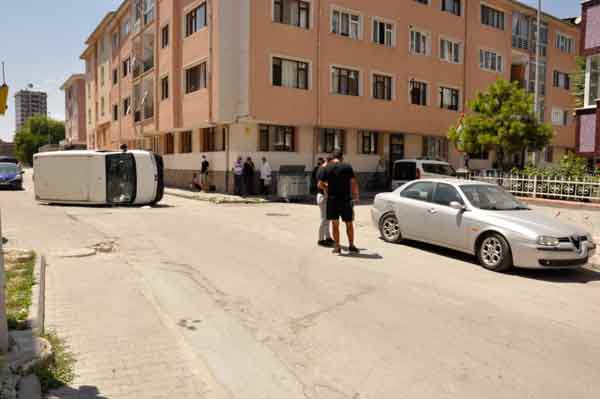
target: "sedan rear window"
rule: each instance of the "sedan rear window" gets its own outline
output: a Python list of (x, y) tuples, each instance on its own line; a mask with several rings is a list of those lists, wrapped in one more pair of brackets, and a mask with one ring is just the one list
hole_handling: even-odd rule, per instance
[(448, 176), (456, 176), (456, 171), (449, 165), (445, 164), (441, 164), (423, 163), (422, 167), (425, 173), (429, 173), (434, 174)]

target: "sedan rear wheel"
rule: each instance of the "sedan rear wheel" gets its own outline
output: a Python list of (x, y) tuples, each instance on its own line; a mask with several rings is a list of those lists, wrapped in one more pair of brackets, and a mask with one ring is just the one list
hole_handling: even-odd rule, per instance
[(481, 265), (485, 268), (493, 271), (500, 272), (506, 271), (512, 267), (512, 256), (509, 245), (505, 239), (505, 238), (498, 234), (494, 233), (484, 238), (481, 243), (478, 250), (478, 257)]
[(380, 232), (382, 237), (386, 242), (395, 243), (400, 242), (402, 237), (398, 220), (394, 214), (389, 214), (384, 216), (380, 223)]

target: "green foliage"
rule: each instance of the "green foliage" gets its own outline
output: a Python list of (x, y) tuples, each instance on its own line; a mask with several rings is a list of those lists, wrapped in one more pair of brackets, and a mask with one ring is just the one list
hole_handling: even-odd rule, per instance
[(49, 362), (46, 364), (39, 365), (34, 368), (34, 372), (39, 379), (42, 386), (42, 391), (46, 393), (51, 390), (60, 388), (71, 383), (74, 379), (75, 375), (74, 370), (74, 365), (76, 361), (74, 356), (63, 340), (58, 337), (54, 332), (50, 332), (41, 336), (49, 341), (52, 347), (52, 356)]
[(12, 330), (23, 330), (27, 328), (26, 322), (31, 303), (32, 289), (35, 283), (34, 276), (34, 259), (28, 261), (20, 262), (13, 265), (7, 265), (7, 269), (5, 275), (6, 279), (5, 290), (6, 310), (8, 327)]
[(576, 59), (576, 71), (570, 74), (571, 94), (574, 97), (575, 107), (579, 108), (584, 106), (585, 86), (586, 62), (586, 58), (579, 55)]
[(468, 104), (472, 112), (464, 117), (462, 128), (458, 130), (454, 127), (449, 130), (448, 136), (460, 149), (472, 154), (482, 148), (499, 150), (506, 154), (518, 153), (524, 150), (539, 151), (549, 144), (553, 136), (553, 130), (549, 125), (540, 123), (534, 112), (533, 105), (533, 97), (520, 87), (517, 82), (510, 82), (500, 79), (490, 86), (487, 92), (477, 94), (476, 98)]
[[(542, 167), (537, 167), (532, 165), (528, 165), (523, 169), (513, 168), (512, 173), (530, 176), (538, 176), (548, 178), (577, 178), (590, 177), (587, 166), (587, 159), (576, 155), (575, 153), (570, 152), (563, 156), (558, 166)], [(594, 180), (600, 180), (600, 177), (595, 177)]]
[(57, 144), (65, 138), (65, 126), (63, 122), (42, 116), (35, 116), (28, 119), (24, 126), (15, 134), (16, 155), (20, 161), (28, 165), (32, 165), (33, 157), (40, 147), (50, 143)]

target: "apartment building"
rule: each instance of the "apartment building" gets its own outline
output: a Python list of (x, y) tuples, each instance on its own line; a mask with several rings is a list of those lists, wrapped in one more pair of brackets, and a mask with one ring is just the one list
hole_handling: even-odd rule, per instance
[(577, 153), (590, 159), (590, 164), (600, 167), (600, 109), (599, 105), (600, 97), (599, 89), (600, 85), (600, 0), (583, 1), (582, 8), (582, 25), (583, 37), (581, 43), (581, 53), (586, 59), (586, 67), (584, 99), (584, 106), (576, 111), (577, 117)]
[(86, 78), (84, 74), (72, 74), (60, 88), (65, 94), (65, 139), (62, 145), (65, 148), (78, 148), (85, 147), (87, 142), (86, 111), (86, 90), (85, 92)]
[[(375, 175), (386, 176), (394, 160), (425, 156), (445, 159), (460, 167), (461, 156), (445, 137), (450, 126), (454, 126), (467, 109), (467, 101), (499, 78), (519, 81), (527, 90), (534, 90), (535, 10), (514, 0), (404, 0), (400, 2), (348, 0), (127, 0), (114, 12), (108, 14), (88, 39), (85, 52), (88, 108), (88, 146), (114, 149), (124, 142), (131, 147), (145, 147), (164, 154), (167, 184), (188, 186), (192, 173), (200, 168), (200, 154), (206, 154), (212, 166), (212, 180), (220, 190), (231, 190), (230, 170), (237, 156), (267, 157), (275, 170), (282, 165), (303, 165), (310, 171), (317, 158), (340, 147), (357, 171), (363, 184)], [(555, 126), (556, 138), (542, 158), (551, 163), (567, 150), (575, 148), (575, 124), (568, 111), (572, 109), (568, 74), (574, 71), (580, 36), (578, 25), (544, 14), (540, 38), (542, 48), (540, 90), (541, 117)], [(471, 168), (492, 167), (495, 155), (483, 150), (471, 160)]]
[(37, 115), (47, 116), (47, 93), (38, 91), (25, 90), (21, 90), (15, 94), (16, 129), (16, 131), (19, 131), (30, 117)]

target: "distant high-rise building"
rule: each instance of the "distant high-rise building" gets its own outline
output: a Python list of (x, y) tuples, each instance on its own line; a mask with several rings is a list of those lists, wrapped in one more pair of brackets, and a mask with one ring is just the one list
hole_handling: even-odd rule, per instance
[(47, 116), (47, 93), (43, 92), (26, 90), (21, 90), (15, 94), (16, 125), (16, 131), (19, 131), (28, 119), (33, 116), (38, 115)]

